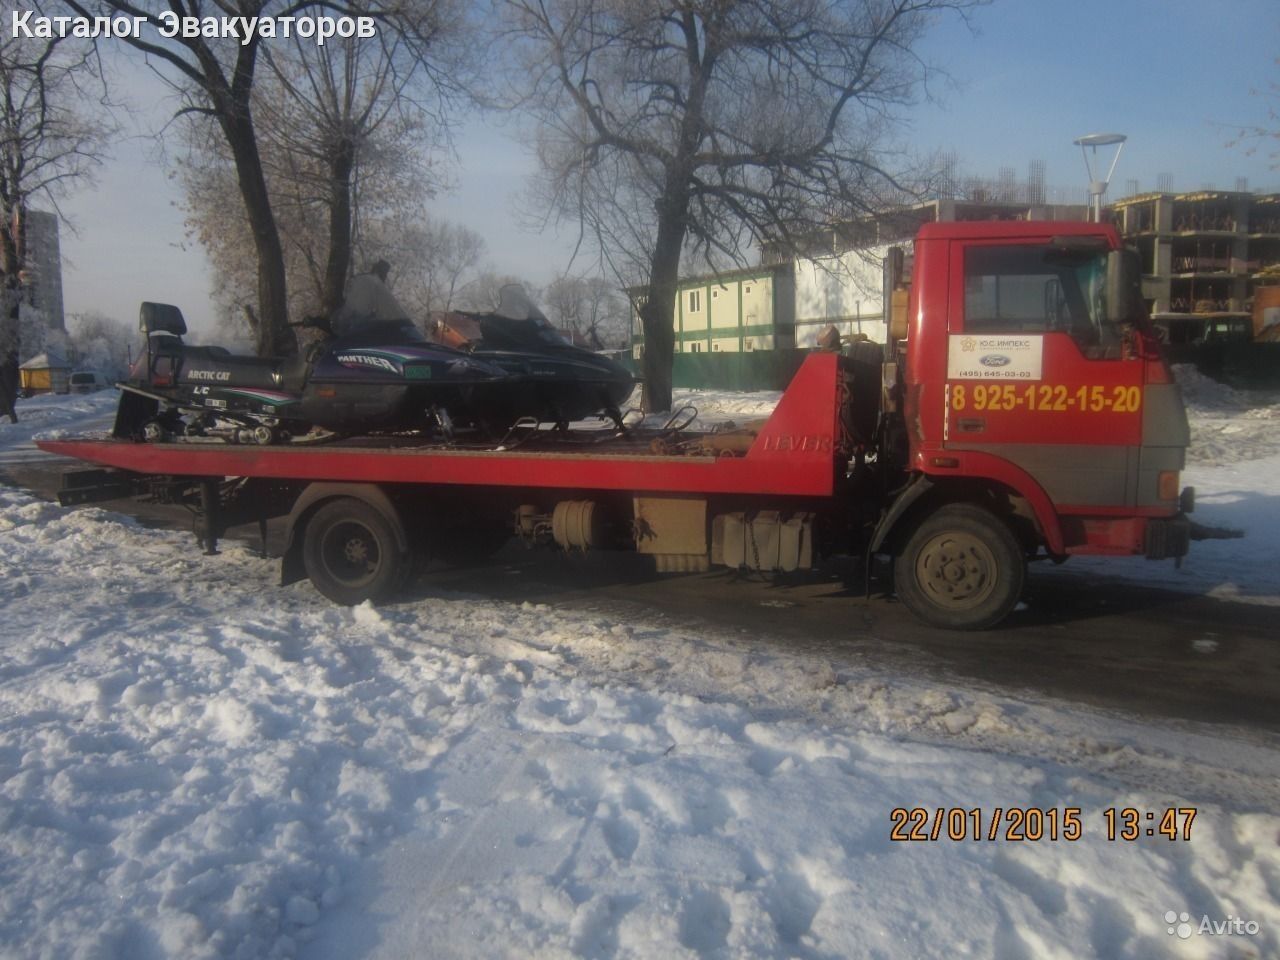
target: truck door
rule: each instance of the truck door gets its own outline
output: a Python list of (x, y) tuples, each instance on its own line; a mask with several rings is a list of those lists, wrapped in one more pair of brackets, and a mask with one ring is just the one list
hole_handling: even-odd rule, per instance
[(1031, 474), (1062, 512), (1091, 513), (1138, 504), (1144, 397), (1144, 362), (1124, 347), (1124, 331), (1106, 321), (1107, 246), (1101, 237), (1076, 237), (954, 242), (950, 260), (947, 374), (943, 444), (950, 449), (982, 451), (1003, 458)]

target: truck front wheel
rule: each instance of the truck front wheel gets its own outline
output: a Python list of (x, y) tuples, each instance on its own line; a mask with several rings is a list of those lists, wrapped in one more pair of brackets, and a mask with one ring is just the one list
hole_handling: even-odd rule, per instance
[(989, 511), (971, 504), (948, 504), (922, 519), (915, 527), (895, 558), (894, 577), (897, 594), (915, 616), (928, 624), (942, 628), (972, 630), (990, 628), (1010, 613), (1020, 599), (1027, 565), (1020, 546), (1009, 526)]
[(308, 577), (319, 592), (330, 600), (343, 605), (355, 605), (367, 600), (379, 601), (386, 598), (400, 587), (412, 565), (410, 556), (400, 549), (392, 525), (378, 510), (358, 499), (346, 497), (329, 501), (319, 508), (307, 524), (303, 536), (303, 560)]

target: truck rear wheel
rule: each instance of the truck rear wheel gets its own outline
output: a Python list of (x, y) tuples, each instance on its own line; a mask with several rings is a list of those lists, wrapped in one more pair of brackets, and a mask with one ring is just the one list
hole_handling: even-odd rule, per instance
[(1025, 581), (1026, 562), (1017, 540), (1008, 525), (986, 509), (970, 504), (948, 504), (926, 517), (915, 527), (895, 559), (894, 574), (896, 593), (916, 617), (931, 625), (951, 629), (976, 630), (991, 627), (1008, 615), (1017, 604)]
[(321, 594), (338, 604), (353, 605), (369, 600), (378, 601), (390, 596), (399, 588), (412, 568), (412, 557), (399, 548), (395, 531), (386, 517), (367, 503), (350, 496), (329, 501), (319, 508), (305, 528), (303, 543), (303, 561), (309, 579)]

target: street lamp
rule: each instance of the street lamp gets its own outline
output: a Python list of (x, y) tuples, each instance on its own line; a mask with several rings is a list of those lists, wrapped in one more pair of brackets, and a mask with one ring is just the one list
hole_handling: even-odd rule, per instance
[[(1081, 147), (1090, 181), (1089, 190), (1092, 218), (1096, 222), (1101, 222), (1102, 200), (1127, 137), (1123, 134), (1113, 133), (1098, 133), (1078, 137), (1073, 142)], [(1105, 178), (1100, 180), (1095, 177), (1091, 156), (1096, 157), (1098, 148), (1115, 145), (1116, 150)]]

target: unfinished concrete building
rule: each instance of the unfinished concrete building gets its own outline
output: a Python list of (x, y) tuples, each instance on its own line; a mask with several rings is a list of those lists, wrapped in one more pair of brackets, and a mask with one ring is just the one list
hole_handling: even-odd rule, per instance
[(1253, 334), (1252, 308), (1256, 288), (1280, 274), (1280, 195), (1242, 192), (1204, 191), (1188, 193), (1149, 193), (1120, 200), (1108, 208), (1109, 214), (1128, 242), (1136, 246), (1142, 255), (1144, 274), (1143, 285), (1153, 321), (1166, 332), (1171, 345), (1187, 345), (1214, 339), (1249, 339)]

